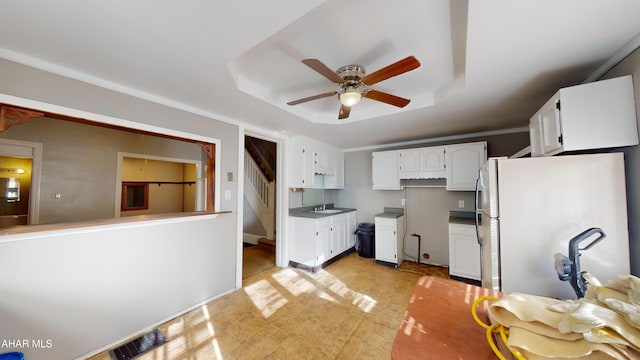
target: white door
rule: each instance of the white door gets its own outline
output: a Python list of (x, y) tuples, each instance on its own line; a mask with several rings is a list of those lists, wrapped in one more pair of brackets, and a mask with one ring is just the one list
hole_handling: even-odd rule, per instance
[(476, 280), (481, 280), (480, 271), (480, 247), (477, 241), (475, 230), (473, 226), (457, 224), (449, 224), (449, 242), (450, 274)]
[(397, 246), (395, 220), (391, 221), (387, 219), (383, 219), (375, 221), (375, 254), (376, 260), (380, 260), (392, 263), (397, 263), (397, 258), (396, 250)]
[(399, 151), (399, 170), (401, 174), (405, 172), (414, 173), (418, 173), (420, 170), (420, 149), (410, 149), (408, 150), (403, 150)]
[(421, 171), (438, 171), (445, 170), (445, 147), (429, 147), (427, 148), (423, 148), (420, 155), (421, 163)]
[(23, 158), (32, 159), (31, 170), (30, 189), (28, 209), (28, 224), (39, 224), (40, 190), (42, 159), (42, 148), (43, 144), (39, 143), (8, 139), (0, 139), (0, 156)]
[(382, 152), (374, 152), (372, 155), (372, 189), (383, 190), (400, 190), (400, 183), (398, 171), (398, 151), (384, 151)]
[(332, 235), (330, 222), (319, 220), (317, 223), (316, 253), (316, 266), (320, 265), (329, 259), (332, 245)]

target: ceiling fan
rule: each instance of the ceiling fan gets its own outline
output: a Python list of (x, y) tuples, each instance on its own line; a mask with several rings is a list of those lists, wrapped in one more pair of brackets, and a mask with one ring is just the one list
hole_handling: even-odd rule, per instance
[(333, 91), (311, 96), (288, 102), (287, 105), (295, 105), (331, 96), (338, 94), (341, 105), (338, 117), (338, 119), (344, 119), (349, 117), (351, 107), (359, 102), (363, 96), (364, 97), (399, 107), (405, 107), (411, 100), (390, 94), (372, 89), (369, 87), (379, 82), (415, 69), (420, 66), (420, 62), (413, 56), (409, 56), (392, 64), (367, 75), (363, 66), (357, 65), (349, 65), (341, 67), (335, 72), (328, 67), (318, 59), (305, 59), (301, 61), (309, 67), (341, 87), (341, 91)]

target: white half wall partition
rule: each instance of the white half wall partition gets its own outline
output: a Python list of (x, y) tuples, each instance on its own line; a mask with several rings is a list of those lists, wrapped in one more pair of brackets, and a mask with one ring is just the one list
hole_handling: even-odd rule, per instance
[(13, 342), (20, 341), (23, 346), (13, 346), (11, 350), (24, 352), (27, 359), (65, 360), (84, 357), (103, 350), (157, 325), (188, 309), (193, 309), (212, 299), (235, 289), (235, 277), (220, 275), (235, 273), (237, 244), (235, 233), (236, 217), (230, 214), (205, 215), (111, 225), (86, 227), (27, 234), (1, 236), (0, 241), (0, 339)]
[[(201, 215), (53, 230), (39, 226), (25, 233), (9, 235), (0, 232), (0, 340), (11, 341), (13, 345), (0, 348), (0, 352), (23, 351), (28, 359), (66, 359), (83, 358), (101, 351), (235, 289), (242, 281), (235, 278), (241, 267), (238, 253), (241, 248), (241, 218), (238, 214), (238, 182), (223, 179), (223, 174), (237, 174), (240, 170), (238, 155), (239, 126), (231, 120), (130, 89), (116, 91), (6, 60), (0, 58), (0, 103), (33, 109), (215, 144), (215, 210), (224, 213)], [(17, 341), (28, 342), (28, 347), (15, 346)]]

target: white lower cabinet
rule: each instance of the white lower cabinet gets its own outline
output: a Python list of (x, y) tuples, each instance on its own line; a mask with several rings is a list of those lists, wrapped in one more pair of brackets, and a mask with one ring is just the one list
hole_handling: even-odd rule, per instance
[(313, 268), (319, 267), (326, 262), (352, 248), (355, 244), (353, 232), (355, 232), (356, 212), (351, 212), (318, 218), (290, 217), (290, 223), (291, 251), (290, 260), (298, 264)]
[(476, 280), (481, 280), (480, 265), (480, 247), (477, 241), (476, 231), (474, 225), (449, 223), (449, 271), (450, 275)]
[(398, 265), (403, 261), (402, 245), (404, 230), (404, 215), (396, 218), (375, 217), (375, 260)]

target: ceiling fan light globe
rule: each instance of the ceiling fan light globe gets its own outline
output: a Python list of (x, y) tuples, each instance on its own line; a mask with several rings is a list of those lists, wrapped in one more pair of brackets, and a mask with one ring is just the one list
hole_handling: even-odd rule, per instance
[(340, 94), (339, 97), (340, 101), (342, 105), (350, 107), (357, 104), (361, 99), (362, 96), (360, 92), (355, 91), (348, 91)]

